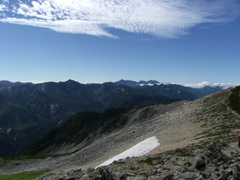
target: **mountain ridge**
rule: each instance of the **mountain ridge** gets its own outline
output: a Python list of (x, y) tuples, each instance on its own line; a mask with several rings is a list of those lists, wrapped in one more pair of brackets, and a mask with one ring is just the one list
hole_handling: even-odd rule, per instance
[(101, 83), (82, 83), (78, 81), (70, 79), (69, 80), (63, 81), (58, 81), (60, 82), (54, 81), (49, 81), (43, 82), (45, 81), (39, 82), (20, 82), (22, 81), (13, 82), (6, 80), (0, 80), (0, 87), (9, 86), (13, 86), (19, 84), (34, 84), (53, 83), (63, 83), (68, 81), (73, 82), (75, 82), (86, 85), (95, 84), (114, 83), (120, 85), (124, 85), (132, 87), (141, 86), (145, 86), (150, 85), (150, 86), (154, 85), (158, 85), (162, 84), (166, 85), (171, 84), (179, 85), (187, 87), (196, 88), (202, 88), (207, 86), (212, 87), (220, 87), (223, 89), (231, 88), (232, 87), (239, 86), (240, 84), (240, 83), (211, 83), (207, 81), (203, 81), (199, 83), (177, 83), (165, 82), (161, 82), (157, 80), (141, 80), (137, 81), (131, 80), (125, 80), (123, 79), (116, 81), (111, 82), (109, 81)]
[[(47, 127), (42, 129), (46, 131), (64, 122), (77, 112), (88, 111), (102, 112), (108, 109), (115, 108), (124, 108), (133, 107), (144, 102), (155, 100), (159, 101), (162, 103), (166, 104), (181, 100), (193, 100), (208, 94), (221, 90), (221, 87), (207, 87), (199, 89), (170, 84), (166, 85), (163, 84), (151, 86), (140, 86), (132, 87), (124, 85), (117, 85), (116, 83), (108, 82), (101, 84), (82, 84), (72, 80), (67, 80), (69, 81), (56, 83), (54, 82), (49, 82), (36, 84), (30, 83), (13, 83), (4, 81), (0, 81), (0, 103), (2, 111), (10, 104), (14, 107), (18, 108), (18, 113), (10, 113), (12, 121), (21, 121), (21, 123), (17, 123), (18, 127), (14, 128), (10, 125), (4, 125), (3, 129), (7, 129), (12, 128), (12, 132), (14, 134), (10, 139), (16, 139), (19, 143), (24, 142), (24, 144), (31, 142), (18, 137), (25, 137), (30, 135), (32, 133), (27, 130), (28, 124), (24, 119), (18, 117), (24, 117), (26, 113), (30, 114), (34, 117), (40, 120), (35, 122), (38, 127)], [(0, 135), (0, 140), (9, 135), (4, 130), (3, 132), (4, 137)], [(0, 120), (4, 121), (3, 115), (0, 114)], [(19, 151), (20, 151), (23, 146), (19, 146)], [(20, 129), (25, 129), (24, 131), (20, 131)]]

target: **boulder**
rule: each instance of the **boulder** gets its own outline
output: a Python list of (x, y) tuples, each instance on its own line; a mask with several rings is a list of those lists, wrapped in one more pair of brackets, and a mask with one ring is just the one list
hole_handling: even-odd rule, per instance
[(194, 168), (196, 168), (198, 170), (204, 170), (206, 166), (206, 162), (200, 157), (196, 157), (193, 159), (193, 163), (192, 163)]

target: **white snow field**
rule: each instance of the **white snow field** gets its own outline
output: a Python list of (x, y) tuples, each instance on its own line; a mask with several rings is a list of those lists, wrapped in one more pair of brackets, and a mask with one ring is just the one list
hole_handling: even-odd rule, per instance
[(138, 157), (146, 154), (160, 145), (157, 138), (154, 136), (153, 136), (137, 144), (131, 148), (119, 154), (108, 160), (96, 167), (97, 168), (102, 166), (106, 166), (120, 159), (124, 159), (128, 157)]

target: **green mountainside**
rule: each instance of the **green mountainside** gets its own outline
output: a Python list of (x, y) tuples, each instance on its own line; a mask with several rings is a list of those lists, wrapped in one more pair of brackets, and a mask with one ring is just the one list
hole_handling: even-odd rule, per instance
[(35, 141), (26, 147), (22, 155), (35, 155), (39, 153), (42, 154), (46, 154), (57, 149), (63, 148), (74, 147), (78, 145), (80, 149), (90, 144), (96, 139), (94, 138), (99, 138), (103, 134), (107, 134), (125, 125), (128, 119), (124, 116), (128, 109), (110, 109), (102, 113), (96, 112), (89, 112), (89, 111), (77, 113), (70, 118), (66, 123), (61, 126), (55, 128), (41, 138)]
[(230, 107), (235, 111), (240, 114), (240, 86), (236, 87), (231, 90), (231, 93), (229, 97)]
[(28, 143), (37, 138), (49, 129), (49, 127), (53, 126), (52, 122), (47, 121), (36, 116), (21, 108), (11, 104), (2, 102), (0, 104), (0, 141), (1, 147), (5, 147), (0, 149), (0, 156), (13, 156), (20, 152), (23, 147)]

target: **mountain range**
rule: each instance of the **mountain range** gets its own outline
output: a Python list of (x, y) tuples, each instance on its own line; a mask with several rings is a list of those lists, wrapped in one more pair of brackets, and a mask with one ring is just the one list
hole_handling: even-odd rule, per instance
[(136, 82), (138, 81), (126, 80), (120, 79), (122, 80), (120, 80), (116, 82), (115, 83), (115, 84), (120, 85), (124, 85), (132, 87), (141, 86), (149, 86), (162, 84), (158, 81), (154, 80), (144, 81), (143, 80)]
[(15, 156), (28, 144), (41, 136), (49, 130), (65, 122), (77, 112), (91, 111), (92, 112), (102, 112), (108, 109), (115, 108), (126, 108), (133, 107), (142, 103), (156, 100), (161, 103), (166, 104), (182, 100), (194, 100), (200, 97), (222, 90), (220, 86), (197, 88), (186, 87), (181, 85), (171, 84), (162, 84), (152, 80), (150, 81), (142, 81), (138, 82), (121, 80), (115, 83), (109, 82), (101, 84), (83, 84), (69, 79), (68, 81), (59, 83), (51, 82), (37, 84), (27, 83), (14, 83), (7, 81), (0, 81), (0, 143), (4, 145), (5, 148), (0, 148), (0, 156)]

